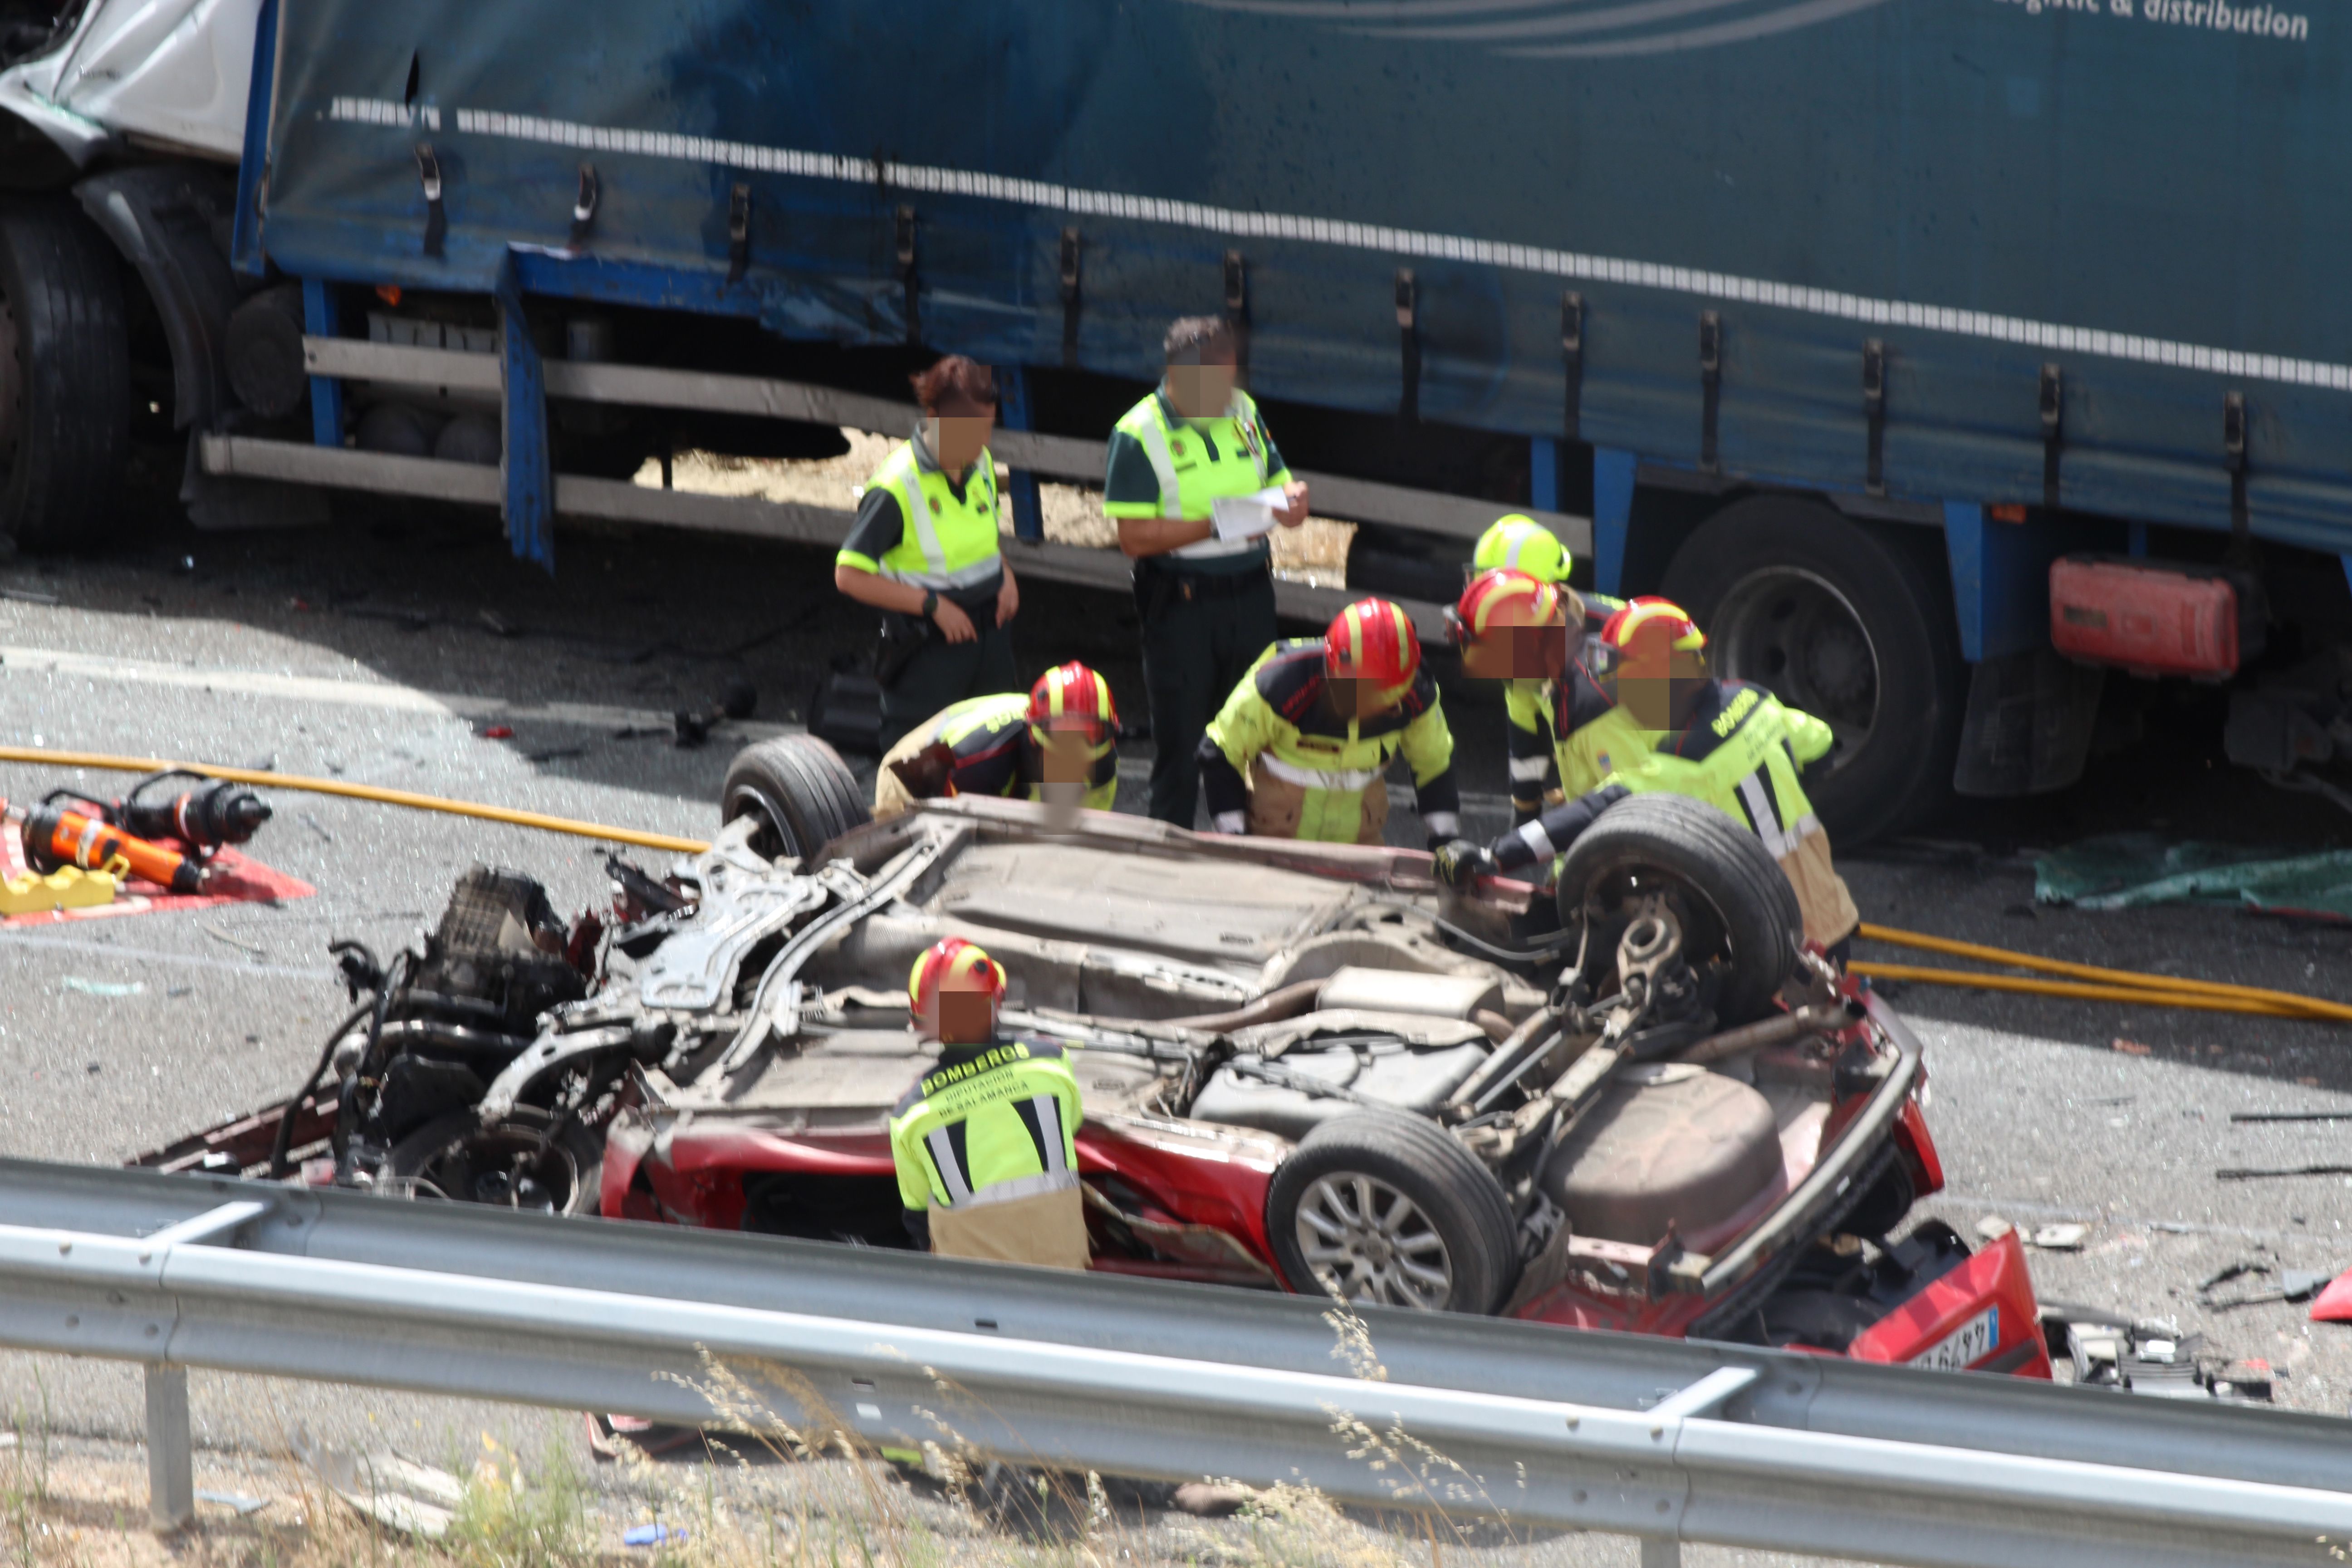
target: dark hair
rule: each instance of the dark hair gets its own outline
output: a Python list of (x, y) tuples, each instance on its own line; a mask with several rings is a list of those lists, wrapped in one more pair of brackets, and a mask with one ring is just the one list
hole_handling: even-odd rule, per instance
[(1223, 357), (1233, 357), (1235, 348), (1234, 334), (1228, 323), (1220, 317), (1196, 316), (1178, 319), (1169, 326), (1162, 343), (1167, 364), (1201, 364), (1213, 352)]
[(936, 412), (947, 402), (959, 401), (993, 407), (1000, 400), (992, 370), (962, 355), (948, 355), (910, 378), (919, 405), (927, 411)]

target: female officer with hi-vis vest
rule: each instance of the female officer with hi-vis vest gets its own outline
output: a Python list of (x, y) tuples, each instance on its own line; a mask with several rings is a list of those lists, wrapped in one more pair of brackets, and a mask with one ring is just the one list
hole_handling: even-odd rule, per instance
[(887, 752), (910, 729), (954, 702), (975, 696), (1020, 689), (1007, 626), (1019, 608), (1018, 584), (999, 552), (999, 511), (993, 459), (987, 447), (999, 400), (990, 370), (957, 354), (911, 378), (924, 417), (913, 437), (898, 446), (866, 484), (851, 532), (836, 554), (835, 584), (844, 595), (885, 613), (875, 675), (882, 689), (879, 747)]

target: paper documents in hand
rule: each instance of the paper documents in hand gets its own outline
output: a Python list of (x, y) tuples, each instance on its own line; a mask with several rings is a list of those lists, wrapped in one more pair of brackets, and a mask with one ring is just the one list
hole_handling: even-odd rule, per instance
[(1248, 539), (1265, 534), (1276, 526), (1275, 511), (1287, 505), (1286, 494), (1282, 487), (1271, 487), (1246, 496), (1218, 498), (1213, 501), (1212, 517), (1215, 537), (1224, 540)]

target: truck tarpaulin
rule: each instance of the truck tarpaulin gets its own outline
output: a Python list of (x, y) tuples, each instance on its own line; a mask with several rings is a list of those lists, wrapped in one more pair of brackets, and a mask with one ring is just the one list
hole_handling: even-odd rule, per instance
[[(1581, 439), (1755, 477), (1869, 471), (1895, 495), (2040, 498), (2052, 441), (2063, 440), (2070, 506), (2226, 529), (2240, 510), (2260, 534), (2336, 552), (2352, 539), (2340, 431), (2352, 409), (2352, 305), (2337, 285), (2352, 211), (2313, 196), (2352, 185), (2352, 140), (2342, 135), (2351, 18), (2332, 11), (2137, 0), (1730, 0), (1598, 7), (1572, 0), (919, 0), (882, 7), (838, 3), (286, 0), (270, 101), (265, 249), (292, 273), (488, 292), (513, 245), (525, 290), (730, 310), (798, 339), (923, 343), (1006, 363), (1055, 363), (1076, 310), (1076, 363), (1133, 379), (1150, 375), (1171, 313), (1230, 309), (1247, 321), (1250, 378), (1260, 395), (1539, 436), (1561, 433), (1570, 396)], [(2224, 395), (2242, 394), (2242, 444), (2225, 462)], [(1565, 293), (1582, 305), (1574, 364), (1563, 363)], [(427, 174), (437, 174), (445, 231), (428, 251)], [(593, 216), (577, 224), (583, 163), (594, 166)]]

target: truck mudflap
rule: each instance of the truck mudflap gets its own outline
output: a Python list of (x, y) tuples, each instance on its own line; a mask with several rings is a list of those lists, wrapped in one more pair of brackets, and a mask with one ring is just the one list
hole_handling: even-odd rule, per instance
[(1985, 1247), (1964, 1263), (1939, 1276), (1852, 1342), (1847, 1353), (1855, 1359), (1944, 1370), (1970, 1370), (2051, 1379), (2053, 1373), (2022, 1246), (2012, 1231)]

